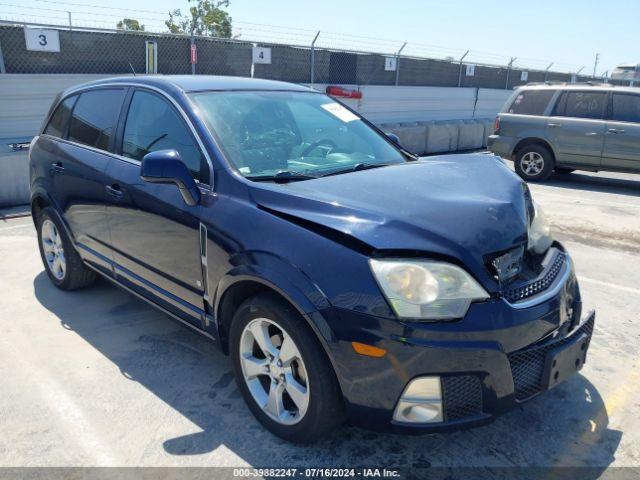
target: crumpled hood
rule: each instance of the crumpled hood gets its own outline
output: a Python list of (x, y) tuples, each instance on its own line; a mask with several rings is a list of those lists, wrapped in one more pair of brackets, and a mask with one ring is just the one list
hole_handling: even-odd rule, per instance
[(528, 223), (522, 181), (497, 158), (483, 153), (432, 157), (415, 162), (286, 184), (259, 184), (252, 192), (255, 201), (260, 206), (349, 235), (376, 250), (388, 250), (429, 252), (459, 259), (479, 276), (486, 278), (487, 272), (484, 266), (484, 257), (510, 248), (527, 240)]

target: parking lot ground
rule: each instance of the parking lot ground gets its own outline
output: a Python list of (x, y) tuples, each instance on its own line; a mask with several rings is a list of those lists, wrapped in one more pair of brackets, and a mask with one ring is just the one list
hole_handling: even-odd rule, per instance
[(215, 346), (130, 295), (102, 281), (81, 292), (62, 292), (55, 289), (44, 274), (30, 217), (0, 220), (0, 466), (311, 466), (374, 466), (426, 468), (440, 466), (594, 466), (593, 479), (610, 466), (640, 466), (640, 188), (640, 176), (578, 173), (555, 177), (545, 184), (531, 186), (535, 199), (543, 206), (555, 230), (573, 255), (587, 308), (597, 308), (597, 322), (586, 367), (572, 379), (482, 428), (423, 437), (384, 435), (345, 426), (319, 445), (295, 446), (273, 437), (260, 426), (245, 406), (234, 383), (230, 362)]

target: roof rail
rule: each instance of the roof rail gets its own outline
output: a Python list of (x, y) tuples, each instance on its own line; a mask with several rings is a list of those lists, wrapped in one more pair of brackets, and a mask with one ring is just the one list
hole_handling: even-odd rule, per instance
[(594, 81), (578, 82), (549, 81), (543, 82), (531, 82), (524, 85), (529, 86), (552, 85), (563, 85), (567, 86), (576, 85), (581, 86), (579, 85), (600, 86), (611, 87), (615, 87), (616, 85), (610, 83)]

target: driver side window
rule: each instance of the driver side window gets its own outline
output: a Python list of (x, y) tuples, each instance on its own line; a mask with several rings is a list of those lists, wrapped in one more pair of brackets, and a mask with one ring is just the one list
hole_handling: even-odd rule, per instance
[(169, 103), (156, 94), (145, 91), (139, 90), (134, 93), (129, 109), (125, 125), (122, 148), (122, 155), (126, 157), (141, 161), (146, 154), (155, 151), (169, 149), (175, 149), (180, 155), (183, 162), (192, 174), (194, 178), (203, 182), (208, 183), (208, 166), (183, 119)]

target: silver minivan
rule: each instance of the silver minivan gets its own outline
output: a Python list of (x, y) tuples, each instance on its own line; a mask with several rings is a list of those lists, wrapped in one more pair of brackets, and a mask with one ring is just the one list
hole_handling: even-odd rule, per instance
[(574, 170), (613, 171), (640, 173), (640, 88), (624, 87), (602, 84), (546, 84), (527, 85), (515, 90), (497, 117), (493, 134), (488, 137), (488, 148), (494, 153), (514, 161), (515, 170), (525, 181), (541, 181), (547, 179), (553, 172), (568, 173)]

